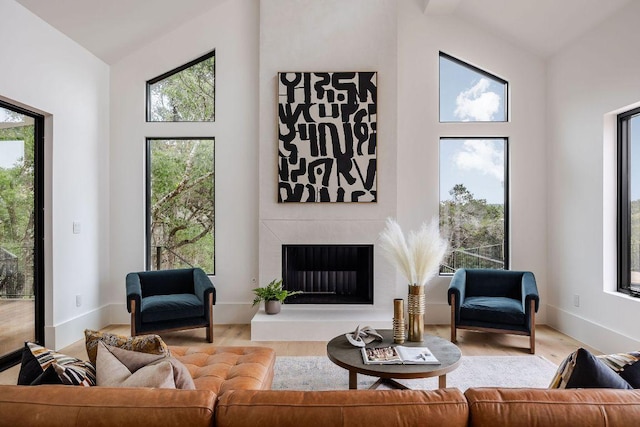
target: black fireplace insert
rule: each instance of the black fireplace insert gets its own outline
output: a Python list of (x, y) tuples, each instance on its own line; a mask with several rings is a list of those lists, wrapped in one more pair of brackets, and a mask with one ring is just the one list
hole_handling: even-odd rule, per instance
[(290, 297), (286, 300), (287, 304), (373, 304), (373, 245), (316, 244), (308, 245), (282, 245), (282, 256), (283, 288), (292, 291), (302, 291), (303, 293)]

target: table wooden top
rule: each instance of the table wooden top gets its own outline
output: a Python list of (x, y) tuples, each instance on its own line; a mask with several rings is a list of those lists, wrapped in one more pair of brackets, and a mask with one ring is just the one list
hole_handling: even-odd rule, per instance
[[(327, 356), (335, 364), (352, 372), (383, 378), (407, 379), (424, 378), (440, 376), (452, 371), (458, 367), (461, 361), (461, 353), (459, 348), (454, 344), (442, 338), (425, 334), (423, 342), (412, 342), (406, 341), (401, 345), (409, 347), (428, 347), (441, 364), (365, 364), (362, 357), (361, 348), (351, 345), (344, 334), (332, 339), (327, 345)], [(376, 330), (382, 336), (384, 340), (371, 342), (367, 347), (382, 347), (394, 345), (392, 330)]]

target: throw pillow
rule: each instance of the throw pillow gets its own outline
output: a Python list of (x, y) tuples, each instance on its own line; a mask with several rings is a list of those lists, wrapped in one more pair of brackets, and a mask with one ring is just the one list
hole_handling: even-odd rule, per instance
[(143, 367), (161, 360), (167, 361), (172, 364), (175, 386), (179, 389), (196, 389), (192, 376), (184, 364), (174, 357), (168, 356), (150, 354), (126, 350), (116, 347), (106, 345), (106, 347), (130, 372), (134, 373)]
[(605, 364), (585, 349), (580, 348), (567, 357), (560, 365), (551, 383), (550, 388), (603, 388), (626, 389), (633, 389), (630, 385), (613, 371)]
[[(18, 378), (18, 385), (36, 385), (46, 383), (53, 383), (90, 386), (95, 385), (95, 369), (93, 365), (88, 362), (60, 353), (54, 351), (34, 343), (27, 342), (23, 351), (21, 367)], [(51, 372), (48, 368), (53, 368), (61, 381), (57, 382), (52, 378)], [(73, 376), (73, 380), (68, 377)]]
[(95, 364), (97, 353), (97, 345), (100, 341), (112, 346), (139, 352), (169, 356), (170, 352), (167, 346), (160, 336), (154, 334), (132, 337), (90, 330), (85, 330), (85, 338), (86, 350), (90, 361)]
[(171, 363), (161, 360), (138, 369), (135, 373), (131, 373), (106, 347), (103, 342), (99, 342), (97, 347), (97, 385), (109, 387), (142, 387), (165, 388), (175, 388), (175, 383), (173, 377), (173, 369)]
[(640, 388), (640, 352), (636, 351), (637, 352), (611, 354), (609, 355), (601, 355), (596, 357), (614, 371), (622, 378), (626, 381), (635, 389)]
[(62, 380), (61, 380), (53, 366), (49, 366), (45, 371), (29, 384), (33, 386), (38, 385), (52, 384), (63, 385)]

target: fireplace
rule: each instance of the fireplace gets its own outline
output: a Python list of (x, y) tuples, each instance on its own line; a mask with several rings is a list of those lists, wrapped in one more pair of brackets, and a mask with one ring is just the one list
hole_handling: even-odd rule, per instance
[(324, 245), (317, 244), (311, 245), (282, 245), (282, 264), (283, 288), (290, 291), (301, 291), (304, 293), (287, 298), (287, 304), (373, 304), (373, 245), (346, 245), (342, 244)]

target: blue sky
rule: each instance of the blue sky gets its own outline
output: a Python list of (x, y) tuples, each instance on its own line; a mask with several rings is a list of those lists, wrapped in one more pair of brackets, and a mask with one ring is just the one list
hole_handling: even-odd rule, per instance
[[(457, 184), (464, 184), (476, 199), (486, 199), (489, 204), (504, 204), (504, 165), (505, 139), (475, 139), (447, 138), (440, 141), (440, 200), (450, 199), (449, 191)], [(504, 87), (502, 83), (461, 65), (441, 56), (440, 61), (440, 122), (492, 121), (505, 121)]]
[[(24, 155), (24, 142), (20, 140), (0, 140), (0, 168), (12, 168), (18, 160), (22, 159)], [(0, 125), (3, 123), (20, 123), (25, 120), (25, 116), (15, 113), (11, 113), (7, 110), (3, 108), (0, 108)]]

